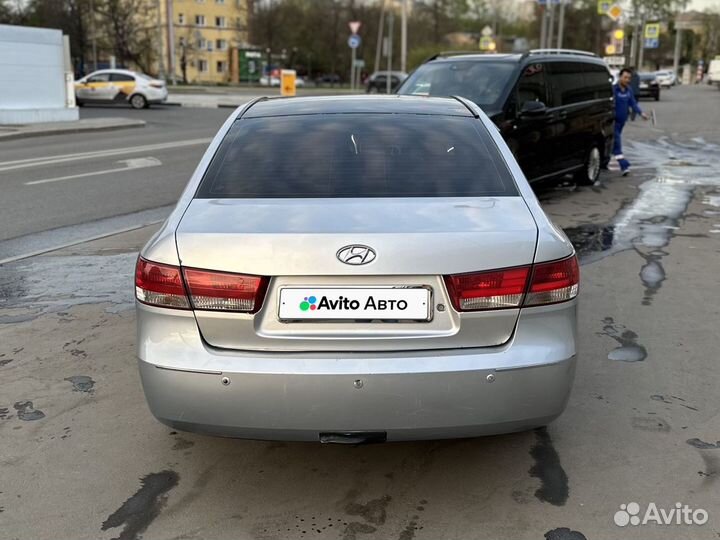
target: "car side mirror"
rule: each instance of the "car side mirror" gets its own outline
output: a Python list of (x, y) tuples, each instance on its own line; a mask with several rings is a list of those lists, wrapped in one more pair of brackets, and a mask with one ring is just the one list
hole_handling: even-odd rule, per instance
[(543, 102), (539, 101), (527, 101), (523, 103), (520, 112), (520, 116), (539, 116), (545, 114), (547, 110), (547, 106)]

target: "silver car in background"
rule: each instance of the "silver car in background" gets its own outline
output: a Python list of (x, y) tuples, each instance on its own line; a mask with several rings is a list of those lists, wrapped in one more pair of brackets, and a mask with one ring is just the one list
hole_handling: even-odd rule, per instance
[(136, 271), (139, 369), (150, 411), (163, 423), (178, 429), (231, 437), (351, 443), (478, 436), (529, 429), (549, 423), (564, 411), (576, 366), (576, 316), (579, 273), (573, 247), (561, 231), (549, 221), (496, 128), (478, 107), (465, 99), (400, 96), (256, 99), (231, 115), (208, 148), (172, 215), (141, 252)]

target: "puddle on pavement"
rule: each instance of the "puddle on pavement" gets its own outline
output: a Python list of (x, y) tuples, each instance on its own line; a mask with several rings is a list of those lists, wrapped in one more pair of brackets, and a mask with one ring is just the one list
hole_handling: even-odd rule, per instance
[(56, 313), (77, 305), (104, 303), (109, 304), (107, 311), (114, 313), (133, 308), (133, 273), (137, 255), (133, 252), (116, 255), (96, 256), (51, 256), (39, 257), (0, 266), (0, 324), (7, 324), (35, 319), (45, 313)]
[(628, 362), (640, 362), (645, 360), (647, 356), (647, 351), (645, 347), (637, 343), (638, 335), (634, 332), (623, 325), (616, 323), (612, 317), (606, 317), (603, 321), (603, 330), (597, 335), (610, 337), (620, 345), (608, 353), (608, 359), (617, 361)]
[[(619, 211), (610, 223), (582, 225), (565, 229), (566, 234), (575, 246), (582, 264), (594, 262), (609, 255), (631, 249), (635, 250), (644, 262), (639, 271), (639, 277), (645, 289), (643, 304), (649, 305), (667, 277), (662, 260), (668, 253), (665, 249), (678, 229), (698, 186), (720, 186), (720, 146), (706, 142), (701, 138), (694, 138), (690, 144), (675, 143), (664, 137), (653, 142), (633, 143), (628, 144), (634, 167), (653, 167), (656, 172), (653, 178), (640, 184), (637, 197)], [(720, 207), (720, 195), (709, 194), (703, 197), (702, 203), (709, 206)], [(705, 210), (705, 215), (713, 215), (714, 210)]]

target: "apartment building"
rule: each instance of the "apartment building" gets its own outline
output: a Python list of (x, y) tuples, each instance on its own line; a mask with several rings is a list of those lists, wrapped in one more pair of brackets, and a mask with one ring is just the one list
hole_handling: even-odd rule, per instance
[[(248, 37), (248, 11), (252, 0), (148, 0), (158, 2), (160, 9), (159, 26), (162, 30), (162, 57), (157, 71), (166, 73), (168, 80), (172, 79), (173, 72), (177, 81), (185, 81), (189, 83), (217, 83), (230, 82), (237, 73), (237, 52), (233, 50), (247, 45)], [(167, 47), (170, 42), (175, 47)]]

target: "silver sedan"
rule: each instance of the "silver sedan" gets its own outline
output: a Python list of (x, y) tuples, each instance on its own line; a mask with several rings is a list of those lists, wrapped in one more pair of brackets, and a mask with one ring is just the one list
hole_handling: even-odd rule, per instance
[(150, 411), (162, 422), (177, 429), (231, 437), (349, 443), (476, 436), (529, 429), (549, 423), (564, 411), (576, 366), (576, 317), (579, 271), (572, 244), (545, 216), (521, 171), (494, 125), (475, 104), (463, 99), (394, 96), (257, 99), (232, 113), (211, 143), (168, 221), (141, 251), (136, 270), (139, 368)]

